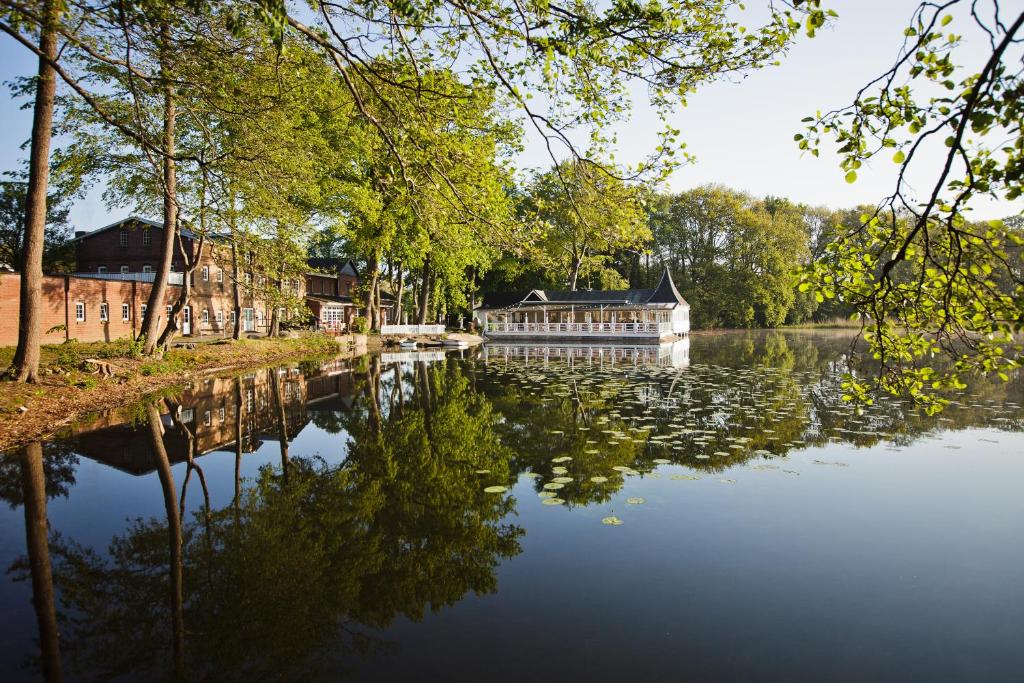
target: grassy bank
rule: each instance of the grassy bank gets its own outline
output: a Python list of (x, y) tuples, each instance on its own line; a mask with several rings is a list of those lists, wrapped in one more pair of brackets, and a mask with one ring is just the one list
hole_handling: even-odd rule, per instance
[[(294, 339), (249, 339), (198, 344), (193, 348), (173, 348), (160, 359), (139, 357), (136, 348), (127, 340), (107, 343), (70, 343), (44, 346), (42, 350), (40, 383), (32, 385), (19, 384), (6, 380), (0, 381), (0, 452), (24, 441), (41, 437), (72, 421), (84, 413), (118, 407), (144, 394), (185, 383), (198, 376), (217, 371), (255, 366), (315, 355), (336, 355), (340, 348), (334, 339), (320, 334), (307, 334)], [(13, 356), (14, 348), (0, 348), (0, 367), (8, 367)]]

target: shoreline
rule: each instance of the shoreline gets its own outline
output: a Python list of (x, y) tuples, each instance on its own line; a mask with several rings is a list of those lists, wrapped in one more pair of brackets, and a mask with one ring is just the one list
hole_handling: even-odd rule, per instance
[(20, 384), (5, 380), (0, 383), (0, 391), (3, 395), (0, 411), (0, 455), (33, 440), (43, 439), (90, 413), (123, 407), (142, 396), (179, 386), (208, 375), (268, 365), (294, 359), (314, 356), (333, 357), (363, 353), (363, 349), (346, 351), (332, 338), (321, 335), (308, 335), (293, 339), (261, 339), (204, 345), (190, 349), (172, 349), (163, 360), (116, 358), (107, 359), (117, 372), (107, 378), (83, 372), (43, 374), (38, 384)]

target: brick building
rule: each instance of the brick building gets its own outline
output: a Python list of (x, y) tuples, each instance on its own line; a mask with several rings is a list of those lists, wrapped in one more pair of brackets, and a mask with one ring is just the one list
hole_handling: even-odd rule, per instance
[[(137, 335), (158, 265), (163, 223), (133, 216), (92, 231), (75, 231), (76, 274), (44, 277), (43, 343), (59, 343), (68, 339), (83, 341), (105, 341)], [(209, 236), (203, 243), (202, 254), (197, 254), (201, 240), (186, 228), (180, 230), (180, 248), (174, 251), (166, 304), (168, 309), (179, 298), (186, 264), (199, 260), (191, 276), (191, 304), (179, 314), (178, 327), (181, 335), (231, 336), (235, 323), (233, 270), (230, 244), (223, 235)], [(354, 262), (348, 259), (309, 259), (309, 272), (284, 284), (294, 296), (305, 301), (307, 311), (282, 311), (284, 319), (297, 316), (315, 328), (343, 331), (359, 311), (353, 297), (360, 279)], [(270, 304), (256, 294), (267, 282), (266, 276), (253, 271), (246, 254), (240, 254), (239, 275), (242, 332), (250, 335), (266, 335), (273, 319)], [(20, 276), (14, 272), (0, 274), (0, 345), (14, 345), (17, 341)], [(394, 299), (384, 293), (386, 317)]]
[[(44, 276), (42, 285), (43, 293), (42, 325), (43, 343), (60, 343), (70, 339), (81, 341), (108, 341), (137, 335), (151, 290), (152, 283), (132, 280), (112, 280), (68, 275), (64, 276)], [(0, 273), (0, 346), (17, 345), (20, 304), (20, 273)], [(180, 286), (173, 285), (168, 288), (166, 306), (168, 311), (179, 295)]]

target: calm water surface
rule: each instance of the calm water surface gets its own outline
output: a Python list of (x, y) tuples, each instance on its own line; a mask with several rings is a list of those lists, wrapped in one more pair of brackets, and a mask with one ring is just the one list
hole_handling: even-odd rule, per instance
[(71, 680), (197, 680), (523, 681), (528, 680), (1019, 680), (1024, 667), (1024, 380), (974, 386), (939, 417), (927, 417), (897, 399), (856, 411), (839, 398), (846, 335), (796, 332), (706, 335), (662, 349), (581, 349), (496, 346), (464, 353), (388, 354), (354, 361), (310, 362), (209, 381), (80, 424), (54, 440), (7, 455), (0, 468), (0, 670), (5, 681), (36, 679), (51, 671)]

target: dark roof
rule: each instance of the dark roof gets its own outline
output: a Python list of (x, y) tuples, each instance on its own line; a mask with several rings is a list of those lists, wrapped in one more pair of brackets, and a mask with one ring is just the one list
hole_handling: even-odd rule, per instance
[(626, 306), (658, 305), (663, 306), (688, 305), (675, 286), (667, 268), (655, 289), (598, 290), (586, 291), (551, 290), (537, 290), (513, 292), (486, 292), (478, 308), (488, 310), (541, 305)]
[(330, 272), (339, 275), (350, 275), (354, 277), (358, 277), (358, 271), (353, 260), (346, 258), (331, 258), (307, 258), (307, 265), (317, 270)]
[[(72, 241), (79, 241), (90, 238), (101, 233), (115, 228), (130, 227), (145, 227), (163, 230), (164, 224), (160, 222), (133, 215), (92, 231), (86, 232), (75, 237)], [(179, 231), (181, 235), (189, 239), (198, 240), (200, 235), (186, 227), (179, 227)], [(222, 233), (207, 233), (207, 239), (217, 239), (226, 238), (226, 234)]]

